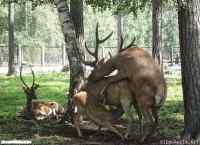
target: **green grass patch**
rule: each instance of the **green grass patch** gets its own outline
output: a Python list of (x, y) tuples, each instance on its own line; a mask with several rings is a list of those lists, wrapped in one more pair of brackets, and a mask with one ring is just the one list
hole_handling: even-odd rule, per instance
[[(16, 112), (19, 112), (21, 108), (25, 105), (26, 99), (25, 93), (23, 91), (21, 82), (19, 76), (13, 76), (9, 77), (2, 75), (0, 75), (0, 109), (1, 107), (0, 114), (0, 118), (12, 119), (16, 117)], [(65, 93), (69, 87), (69, 76), (63, 73), (51, 73), (49, 74), (36, 74), (36, 81), (40, 86), (37, 91), (37, 93), (38, 99), (43, 100), (53, 100), (63, 105), (66, 101)], [(26, 83), (31, 86), (32, 82), (32, 76), (30, 75), (26, 75), (25, 74), (24, 79)]]
[[(34, 144), (54, 144), (60, 140), (66, 142), (65, 138), (61, 138), (54, 136), (49, 141), (49, 138), (32, 138), (31, 134), (32, 135), (36, 133), (37, 135), (38, 126), (33, 126), (28, 128), (21, 123), (15, 120), (16, 112), (19, 112), (24, 105), (26, 101), (26, 97), (22, 89), (22, 85), (19, 76), (8, 77), (4, 75), (0, 75), (0, 139), (31, 138)], [(172, 137), (179, 135), (183, 128), (184, 111), (180, 75), (174, 76), (167, 76), (168, 92), (168, 96), (165, 105), (160, 112), (160, 131), (162, 135)], [(69, 87), (69, 76), (64, 73), (51, 73), (47, 74), (36, 74), (36, 83), (39, 83), (40, 86), (37, 91), (38, 98), (41, 100), (53, 100), (63, 105), (65, 104), (66, 100), (65, 94)], [(32, 80), (32, 75), (25, 75), (24, 77), (26, 82), (31, 86)], [(11, 121), (4, 121), (9, 120)], [(45, 127), (42, 128), (45, 129)]]

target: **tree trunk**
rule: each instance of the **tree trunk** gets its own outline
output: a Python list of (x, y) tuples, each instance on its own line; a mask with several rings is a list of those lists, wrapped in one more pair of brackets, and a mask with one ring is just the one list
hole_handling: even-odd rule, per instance
[(70, 3), (70, 13), (72, 17), (73, 22), (75, 27), (76, 37), (78, 38), (82, 37), (81, 39), (85, 38), (84, 37), (84, 30), (83, 15), (83, 0), (71, 0)]
[[(83, 45), (82, 46), (84, 39), (84, 24), (83, 7), (83, 0), (71, 0), (70, 3), (70, 13), (72, 17), (72, 20), (74, 24), (75, 28), (76, 38), (79, 43), (78, 42), (79, 46), (79, 49), (86, 54), (86, 51)], [(87, 75), (83, 73), (86, 72), (85, 68), (84, 66), (84, 71), (82, 72), (81, 77), (83, 77)]]
[(117, 28), (117, 47), (119, 51), (121, 44), (121, 36), (123, 36), (122, 31), (122, 18), (121, 14), (117, 14), (116, 16)]
[(11, 75), (14, 74), (15, 71), (14, 60), (15, 45), (14, 40), (14, 4), (13, 2), (9, 2), (8, 5), (8, 20), (9, 36), (9, 44), (8, 42), (9, 52), (8, 67), (8, 71), (7, 75)]
[(83, 72), (83, 68), (80, 60), (81, 55), (78, 43), (78, 41), (76, 41), (76, 37), (75, 28), (69, 13), (69, 8), (66, 1), (64, 0), (54, 0), (54, 3), (57, 7), (59, 18), (62, 28), (63, 33), (65, 38), (66, 50), (68, 57), (70, 69), (70, 84), (68, 100), (68, 108), (67, 113), (65, 117), (65, 119), (69, 121), (70, 120), (72, 119), (72, 109), (74, 109), (70, 107), (72, 103), (72, 97), (75, 92), (79, 90), (81, 85), (83, 81), (83, 75), (82, 77)]
[(162, 60), (161, 55), (161, 43), (162, 39), (161, 32), (161, 26), (162, 10), (162, 4), (161, 0), (152, 0), (152, 29), (153, 33), (152, 44), (152, 55), (156, 61), (160, 64), (162, 63), (161, 60)]
[(182, 76), (182, 85), (183, 89), (184, 105), (185, 111), (184, 120), (185, 124), (184, 133), (184, 137), (189, 138), (194, 138), (200, 135), (200, 1), (198, 0), (191, 0), (186, 2), (186, 4), (181, 2), (182, 1), (177, 1), (179, 6), (178, 13), (179, 32), (180, 46), (181, 54)]

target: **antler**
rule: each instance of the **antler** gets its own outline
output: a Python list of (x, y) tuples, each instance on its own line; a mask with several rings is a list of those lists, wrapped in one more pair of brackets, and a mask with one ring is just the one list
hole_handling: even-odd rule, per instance
[(31, 70), (33, 80), (32, 84), (32, 88), (35, 84), (35, 74), (30, 64), (29, 66)]
[[(28, 86), (25, 82), (23, 78), (22, 73), (23, 65), (21, 65), (20, 70), (20, 77), (21, 81), (26, 88), (30, 88)], [(35, 75), (33, 70), (30, 64), (29, 66), (31, 70), (33, 80), (31, 88), (32, 87), (35, 85)]]
[(97, 22), (96, 27), (96, 34), (95, 32), (96, 38), (96, 43), (94, 52), (91, 51), (87, 46), (86, 42), (85, 41), (85, 46), (86, 50), (89, 54), (95, 58), (95, 60), (93, 61), (86, 61), (82, 59), (82, 61), (85, 65), (89, 65), (93, 67), (94, 67), (99, 60), (98, 59), (98, 49), (100, 44), (104, 42), (112, 36), (113, 32), (112, 32), (104, 38), (103, 39), (99, 39), (99, 34), (98, 29), (99, 25)]
[(20, 70), (20, 77), (21, 81), (26, 88), (29, 88), (27, 84), (25, 82), (22, 76), (22, 73), (23, 65), (21, 65)]
[(136, 38), (134, 36), (134, 38), (130, 43), (130, 44), (123, 48), (123, 46), (124, 40), (122, 35), (121, 34), (120, 39), (121, 41), (119, 51), (117, 52), (120, 52), (125, 50), (131, 47), (131, 46), (135, 46), (135, 42)]

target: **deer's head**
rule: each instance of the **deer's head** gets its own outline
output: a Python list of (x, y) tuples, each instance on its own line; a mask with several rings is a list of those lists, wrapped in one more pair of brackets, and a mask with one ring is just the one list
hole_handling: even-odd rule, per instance
[(20, 70), (20, 79), (23, 85), (22, 87), (25, 93), (28, 98), (36, 99), (37, 98), (36, 93), (36, 91), (39, 86), (39, 84), (36, 84), (35, 81), (35, 75), (33, 70), (31, 66), (30, 65), (32, 76), (32, 85), (30, 86), (27, 85), (24, 80), (22, 74), (23, 65), (21, 65)]
[[(94, 57), (94, 60), (92, 61), (85, 61), (82, 56), (81, 60), (83, 63), (84, 64), (89, 66), (93, 68), (93, 70), (91, 74), (98, 74), (98, 70), (101, 69), (102, 69), (103, 64), (105, 63), (105, 59), (103, 57), (100, 61), (98, 56), (99, 52), (99, 45), (103, 43), (107, 40), (112, 36), (113, 32), (112, 32), (102, 39), (99, 38), (99, 33), (98, 28), (99, 26), (97, 22), (95, 36), (96, 36), (95, 40), (96, 40), (95, 44), (95, 48), (94, 51), (92, 51), (88, 48), (86, 42), (85, 45), (86, 50), (88, 53), (89, 54)], [(92, 78), (91, 76), (88, 77)]]
[[(97, 81), (104, 76), (105, 76), (116, 69), (114, 67), (113, 65), (112, 56), (110, 52), (109, 51), (110, 58), (109, 60), (105, 60), (105, 58), (103, 58), (100, 60), (99, 61), (98, 54), (99, 44), (103, 43), (104, 42), (112, 36), (113, 32), (112, 32), (107, 36), (103, 39), (101, 40), (99, 39), (98, 30), (98, 24), (97, 22), (96, 31), (96, 44), (94, 52), (92, 52), (87, 46), (85, 42), (85, 47), (88, 53), (95, 58), (94, 61), (84, 61), (82, 58), (82, 62), (86, 65), (88, 65), (92, 67), (93, 69), (91, 73), (88, 78), (88, 80), (93, 81)], [(120, 38), (120, 45), (118, 49), (118, 53), (119, 53), (133, 46), (135, 46), (135, 38), (132, 40), (130, 44), (128, 44), (125, 48), (123, 45), (124, 41), (122, 35)]]

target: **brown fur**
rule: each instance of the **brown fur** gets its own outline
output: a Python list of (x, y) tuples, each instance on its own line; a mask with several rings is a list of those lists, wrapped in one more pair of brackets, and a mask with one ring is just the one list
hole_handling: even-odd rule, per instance
[(79, 124), (80, 124), (80, 115), (85, 115), (89, 118), (95, 123), (101, 126), (107, 127), (108, 128), (112, 131), (118, 135), (122, 138), (123, 138), (123, 135), (113, 127), (112, 127), (111, 123), (112, 119), (112, 113), (107, 110), (106, 110), (105, 106), (101, 105), (102, 104), (97, 104), (93, 102), (93, 99), (89, 93), (85, 91), (81, 91), (77, 93), (76, 93), (73, 98), (75, 104), (75, 108), (74, 123), (77, 130), (79, 136), (81, 137), (82, 135)]
[[(56, 102), (52, 101), (44, 102), (46, 101), (33, 100), (32, 103), (32, 110), (34, 119), (38, 120), (51, 119), (52, 117), (56, 117), (56, 120), (58, 116), (63, 114), (64, 112), (64, 108)], [(26, 113), (27, 111), (26, 107), (25, 106), (22, 110), (22, 113)]]
[[(119, 74), (112, 76), (108, 76), (109, 80), (105, 85), (103, 90), (106, 90), (109, 85), (125, 79), (129, 80), (129, 87), (131, 91), (132, 96), (136, 101), (138, 106), (146, 121), (150, 121), (152, 123), (154, 119), (156, 125), (159, 118), (157, 114), (159, 109), (163, 104), (165, 100), (166, 96), (166, 85), (165, 80), (163, 74), (160, 69), (159, 65), (157, 65), (151, 55), (142, 48), (129, 48), (119, 53), (117, 56), (112, 58), (105, 62), (98, 63), (92, 72), (88, 79), (89, 82), (98, 82), (107, 75), (108, 75), (117, 68)], [(87, 89), (91, 91), (91, 89)], [(152, 114), (153, 116), (154, 118), (152, 118)]]
[(123, 110), (127, 115), (129, 123), (128, 131), (128, 135), (130, 131), (130, 127), (133, 120), (132, 115), (130, 111), (131, 105), (135, 106), (139, 115), (141, 120), (141, 116), (140, 113), (135, 105), (136, 104), (132, 97), (131, 92), (128, 86), (128, 81), (124, 80), (114, 84), (111, 84), (106, 91), (106, 96), (107, 96), (103, 104), (102, 105), (99, 101), (98, 95), (104, 87), (109, 81), (111, 79), (107, 78), (102, 78), (104, 79), (97, 81), (99, 82), (88, 82), (85, 86), (87, 87), (82, 91), (81, 91), (74, 95), (73, 99), (77, 110), (75, 110), (75, 115), (76, 113), (74, 120), (75, 126), (80, 137), (81, 136), (82, 136), (79, 125), (80, 121), (79, 120), (80, 114), (84, 115), (85, 114), (92, 120), (98, 124), (98, 125), (107, 127), (117, 134), (122, 137), (121, 133), (117, 132), (115, 128), (114, 130), (111, 124), (111, 123), (114, 119), (118, 119), (122, 114), (124, 112), (118, 113), (120, 112), (114, 113), (111, 111), (106, 109), (104, 105), (112, 105), (116, 106), (118, 111), (123, 109)]

